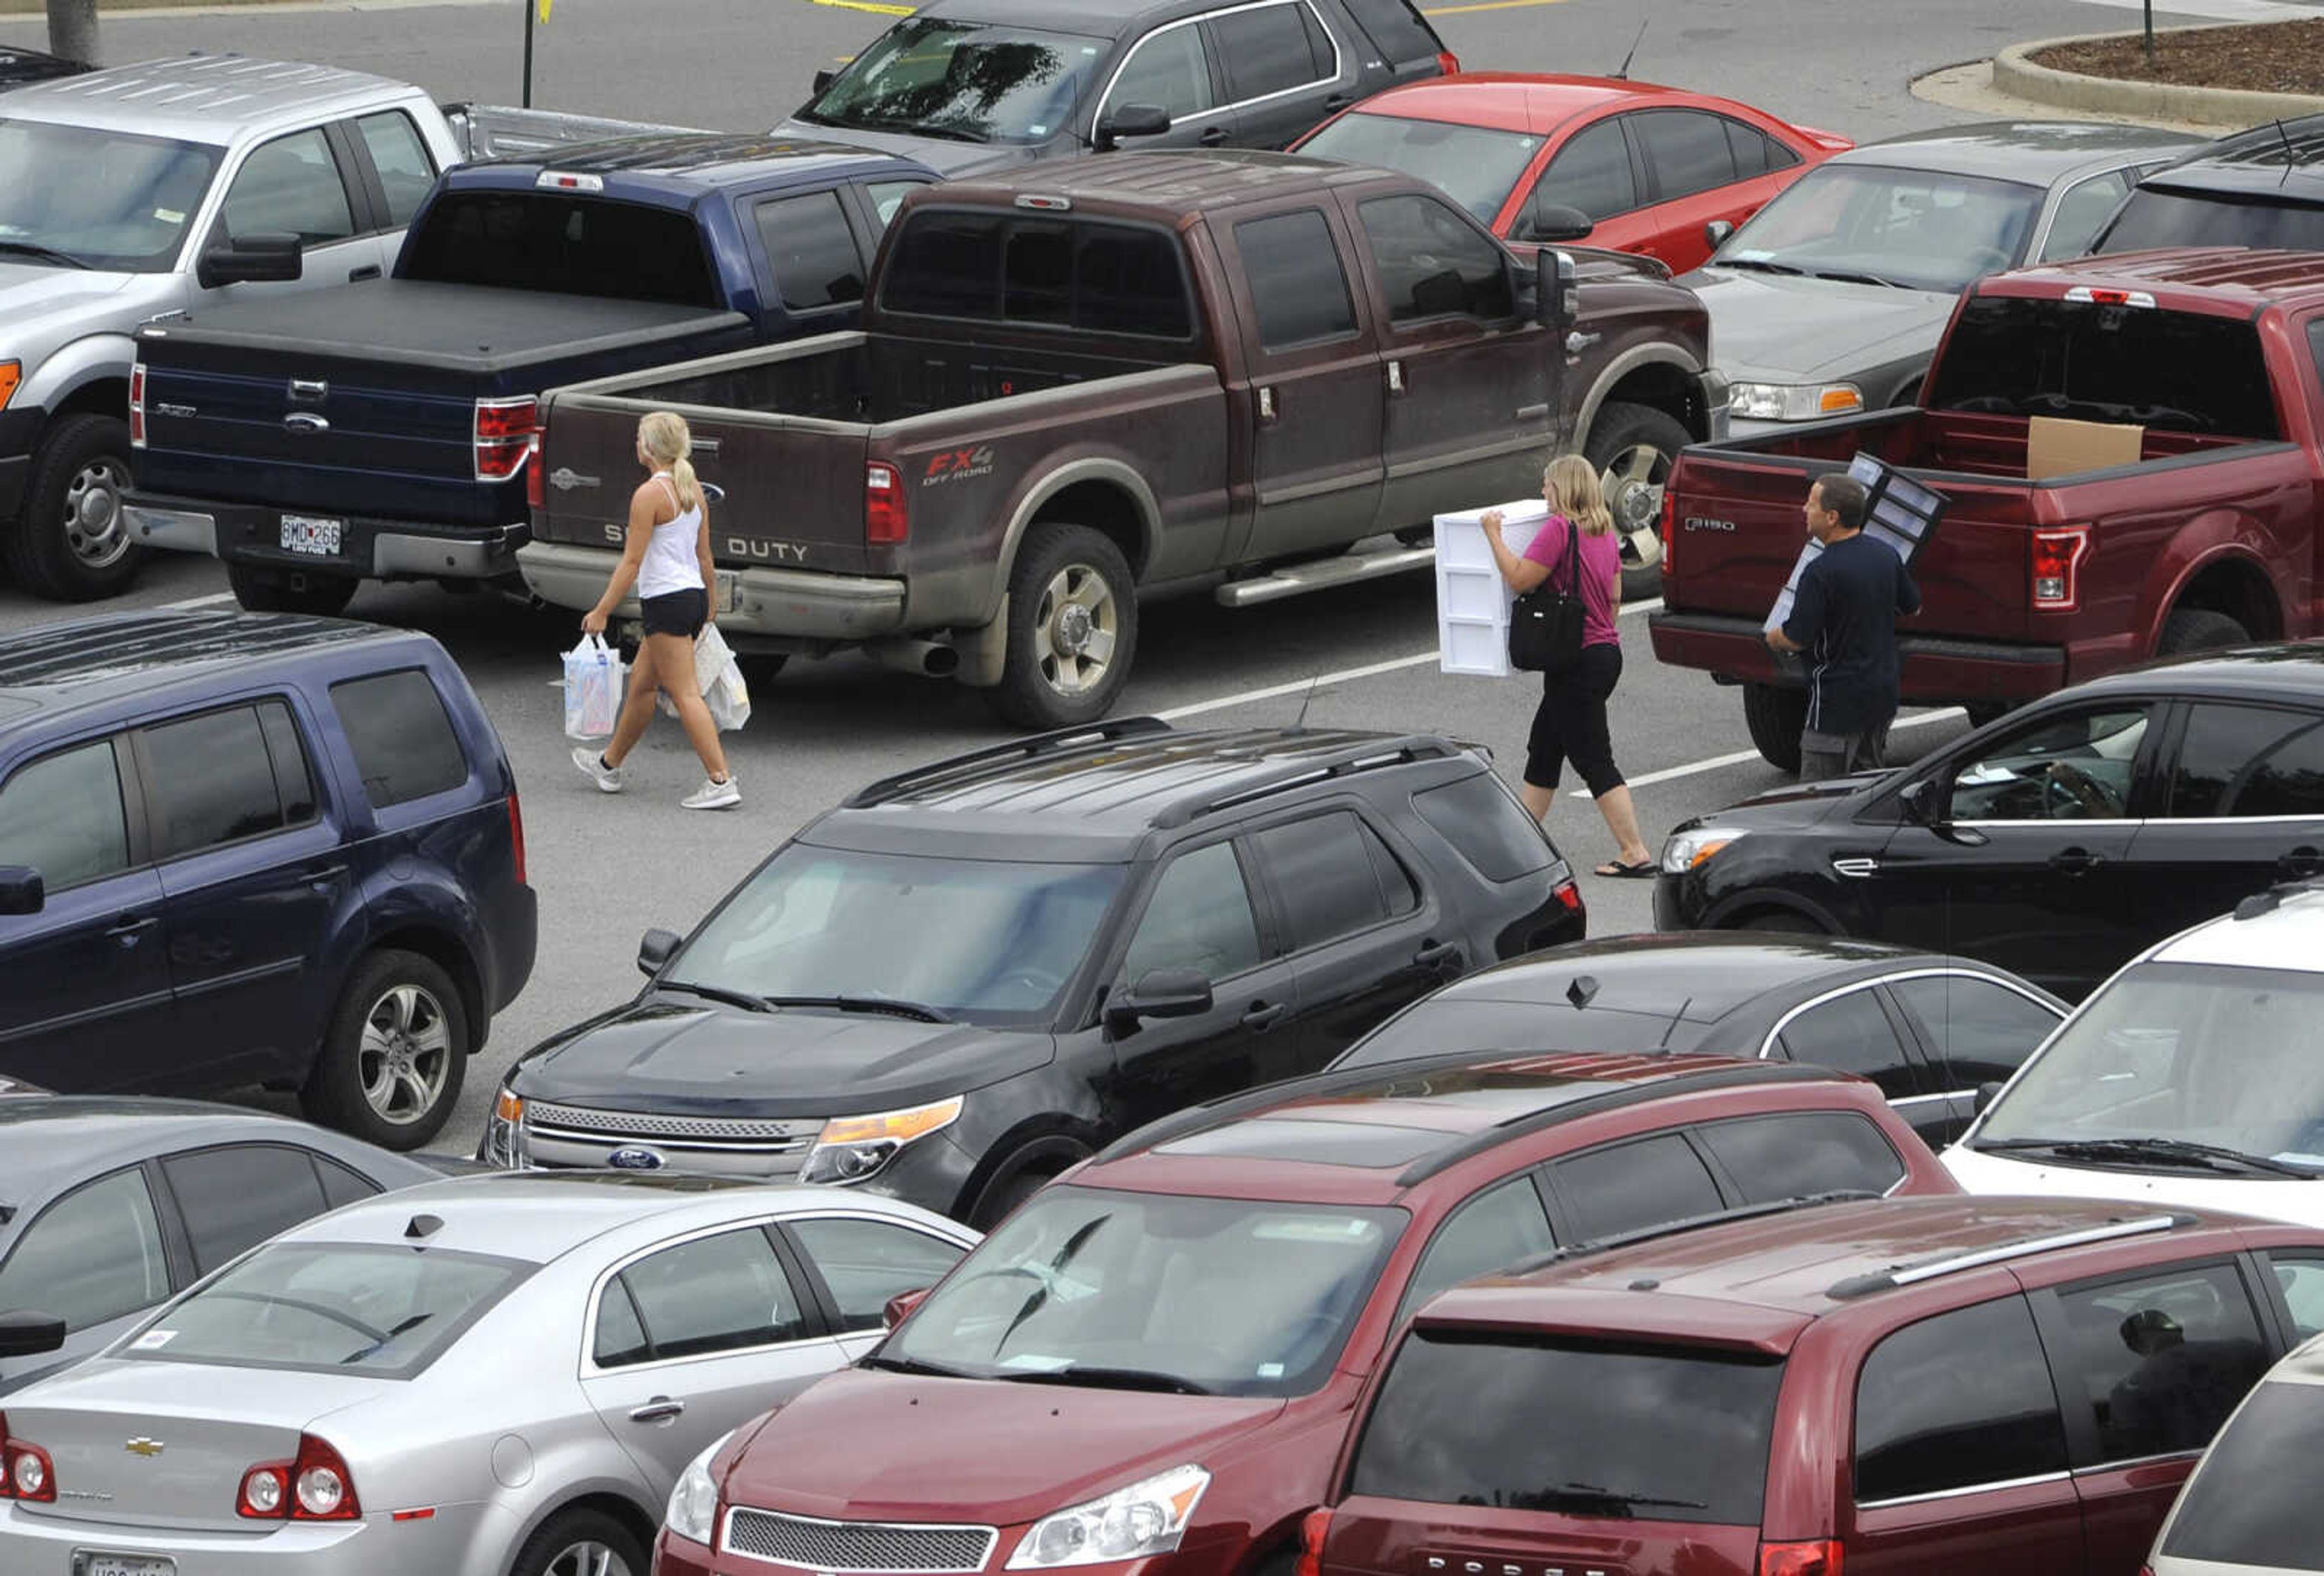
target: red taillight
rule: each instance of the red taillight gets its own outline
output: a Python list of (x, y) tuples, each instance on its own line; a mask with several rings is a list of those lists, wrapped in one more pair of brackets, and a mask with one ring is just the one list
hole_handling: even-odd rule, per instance
[(2089, 527), (2034, 530), (2031, 539), (2029, 566), (2032, 607), (2041, 611), (2073, 611), (2079, 604), (2079, 567), (2089, 548)]
[(5, 1414), (0, 1414), (0, 1500), (11, 1499), (50, 1504), (56, 1500), (53, 1463), (48, 1453), (37, 1446), (9, 1435)]
[(144, 447), (146, 439), (144, 398), (146, 371), (141, 362), (134, 364), (129, 382), (128, 419), (130, 441), (132, 447)]
[(515, 880), (521, 885), (527, 883), (527, 863), (525, 836), (519, 796), (514, 790), (506, 798), (512, 840)]
[(538, 400), (533, 396), (512, 399), (477, 401), (474, 406), (473, 434), (475, 479), (480, 482), (501, 482), (514, 478), (533, 450), (538, 430)]
[(1449, 51), (1440, 51), (1436, 58), (1437, 64), (1440, 74), (1448, 76), (1459, 73), (1462, 69), (1460, 60), (1455, 54)]
[(295, 1461), (257, 1464), (245, 1472), (237, 1493), (236, 1514), (246, 1518), (307, 1521), (351, 1520), (360, 1518), (361, 1511), (351, 1476), (341, 1455), (325, 1441), (302, 1433)]
[(867, 545), (895, 545), (908, 539), (908, 512), (900, 469), (887, 462), (875, 460), (867, 463), (864, 507), (864, 535)]
[(1300, 1550), (1296, 1565), (1295, 1576), (1321, 1576), (1323, 1557), (1333, 1513), (1328, 1508), (1319, 1507), (1309, 1511), (1302, 1521)]
[(1661, 572), (1666, 576), (1670, 573), (1673, 561), (1675, 530), (1675, 491), (1665, 484), (1663, 493), (1658, 527), (1662, 550)]
[(1582, 899), (1577, 884), (1569, 879), (1554, 889), (1553, 895), (1562, 906), (1569, 911), (1579, 912), (1582, 907)]
[(1843, 1545), (1838, 1540), (1761, 1544), (1757, 1576), (1841, 1576)]
[(526, 490), (528, 509), (534, 511), (544, 510), (546, 502), (545, 495), (546, 484), (544, 456), (540, 442), (536, 441), (526, 459)]

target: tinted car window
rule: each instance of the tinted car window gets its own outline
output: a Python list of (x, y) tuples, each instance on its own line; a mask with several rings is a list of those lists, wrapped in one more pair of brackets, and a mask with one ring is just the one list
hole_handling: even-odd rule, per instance
[(1214, 982), (1259, 963), (1260, 948), (1248, 890), (1231, 843), (1219, 843), (1176, 856), (1162, 871), (1130, 942), (1123, 971), (1125, 981), (1134, 982), (1156, 968), (1181, 967), (1199, 969)]
[(2061, 1291), (2056, 1298), (2067, 1335), (2065, 1350), (2054, 1353), (2062, 1405), (2083, 1411), (2096, 1424), (2098, 1453), (2087, 1465), (2201, 1449), (2271, 1362), (2253, 1306), (2236, 1271), (2228, 1266), (2174, 1267), (2139, 1279)]
[(288, 707), (278, 702), (267, 702), (258, 707), (260, 725), (273, 773), (285, 824), (303, 824), (317, 813), (313, 780), (307, 752)]
[(1231, 102), (1241, 102), (1302, 87), (1331, 74), (1329, 56), (1318, 66), (1300, 4), (1283, 4), (1235, 11), (1213, 16), (1209, 23), (1226, 71)]
[(2120, 203), (2130, 185), (2125, 171), (2108, 171), (2075, 184), (2061, 198), (2047, 235), (2038, 252), (2037, 262), (2078, 257), (2087, 253), (2097, 232)]
[(803, 1312), (768, 1238), (757, 1228), (743, 1228), (687, 1242), (661, 1250), (625, 1268), (619, 1278), (634, 1300), (656, 1360), (757, 1347), (799, 1339), (807, 1333)]
[(468, 767), (461, 744), (436, 688), (423, 669), (408, 670), (342, 682), (331, 687), (333, 703), (373, 806), (383, 808), (456, 788), (467, 779)]
[[(1352, 1493), (1424, 1502), (1752, 1526), (1759, 1525), (1781, 1363), (1690, 1350), (1536, 1343), (1503, 1336), (1462, 1339), (1434, 1332), (1416, 1332), (1399, 1347), (1362, 1434), (1352, 1466)], [(1619, 1496), (1581, 1491), (1586, 1484), (1638, 1498), (1636, 1508)]]
[(1784, 1026), (1779, 1037), (1784, 1053), (1794, 1062), (1829, 1067), (1870, 1078), (1892, 1101), (1919, 1092), (1917, 1074), (1870, 987), (1856, 989), (1807, 1009)]
[(1448, 1286), (1548, 1252), (1556, 1245), (1535, 1182), (1526, 1175), (1499, 1184), (1464, 1203), (1441, 1226), (1425, 1251), (1399, 1303), (1399, 1321)]
[(171, 1157), (161, 1164), (189, 1233), (198, 1273), (207, 1275), (250, 1248), (325, 1210), (326, 1201), (314, 1166), (305, 1151), (278, 1146), (238, 1145)]
[(648, 1360), (652, 1353), (634, 1302), (623, 1282), (618, 1276), (606, 1284), (601, 1293), (592, 1345), (592, 1359), (599, 1368), (617, 1368)]
[(1401, 61), (1425, 59), (1443, 48), (1434, 33), (1409, 0), (1346, 0), (1347, 7), (1368, 35), (1390, 59)]
[(322, 130), (311, 129), (278, 138), (253, 150), (235, 177), (225, 199), (219, 225), (228, 238), (271, 233), (295, 233), (307, 246), (322, 244), (353, 236), (354, 227), (346, 189)]
[(1885, 1338), (1866, 1359), (1857, 1387), (1855, 1427), (1855, 1495), (1861, 1504), (2061, 1472), (2067, 1465), (2066, 1443), (2051, 1374), (2024, 1299), (2013, 1295), (1923, 1320)]
[(1861, 1190), (1883, 1194), (1904, 1175), (1904, 1165), (1877, 1125), (1858, 1113), (1819, 1112), (1740, 1119), (1708, 1124), (1697, 1129), (1697, 1134), (1748, 1203), (1775, 1201), (1837, 1190)]
[(838, 1308), (843, 1330), (877, 1329), (881, 1325), (887, 1302), (899, 1294), (934, 1286), (963, 1255), (964, 1249), (922, 1231), (889, 1222), (860, 1219), (825, 1218), (797, 1221), (789, 1228), (821, 1276)]
[(1719, 116), (1690, 110), (1658, 110), (1636, 113), (1632, 123), (1655, 169), (1660, 199), (1667, 201), (1732, 183), (1736, 178), (1735, 161), (1729, 143), (1725, 124)]
[(1553, 158), (1536, 189), (1536, 201), (1575, 207), (1595, 222), (1632, 210), (1639, 205), (1627, 140), (1619, 122), (1609, 117), (1577, 132)]
[(1515, 300), (1504, 253), (1498, 244), (1474, 229), (1459, 209), (1431, 196), (1408, 195), (1376, 198), (1360, 203), (1359, 210), (1394, 323), (1455, 314), (1496, 321), (1514, 315)]
[(0, 863), (38, 869), (48, 891), (56, 892), (120, 872), (128, 867), (128, 850), (116, 759), (109, 741), (64, 751), (20, 768), (0, 789)]
[(864, 287), (864, 265), (837, 190), (829, 190), (759, 202), (752, 211), (783, 304), (798, 311), (862, 300)]
[(168, 1295), (171, 1288), (156, 1213), (143, 1173), (132, 1167), (85, 1184), (50, 1206), (23, 1232), (0, 1269), (0, 1311), (34, 1310), (65, 1321), (69, 1331), (78, 1332), (154, 1304)]
[(244, 705), (147, 728), (139, 736), (147, 765), (149, 814), (154, 856), (165, 860), (277, 830), (286, 825), (283, 808), (256, 710)]
[(705, 308), (724, 304), (706, 257), (699, 224), (690, 212), (549, 192), (467, 190), (441, 194), (410, 234), (398, 266), (400, 277)]
[(1787, 168), (1798, 162), (1798, 156), (1784, 144), (1751, 127), (1729, 118), (1724, 124), (1738, 180), (1749, 180), (1760, 174)]
[(1335, 242), (1323, 215), (1317, 210), (1301, 210), (1235, 225), (1235, 241), (1256, 305), (1262, 346), (1270, 351), (1353, 334), (1359, 323)]
[(1213, 107), (1209, 62), (1203, 43), (1203, 30), (1197, 25), (1176, 25), (1158, 31), (1142, 41), (1130, 55), (1111, 89), (1100, 120), (1124, 105), (1153, 106), (1164, 109), (1174, 120)]
[(2135, 189), (2098, 248), (2107, 253), (2161, 247), (2216, 245), (2310, 251), (2324, 250), (2324, 208), (2306, 204), (2247, 201), (2236, 195), (2175, 191), (2150, 186)]
[(1717, 1185), (1692, 1147), (1677, 1135), (1663, 1135), (1613, 1146), (1557, 1161), (1550, 1168), (1560, 1201), (1578, 1239), (1585, 1240), (1718, 1212), (1724, 1207)]
[(1954, 1088), (1971, 1088), (1986, 1083), (2006, 1081), (2059, 1022), (2059, 1017), (2043, 1004), (1994, 982), (1957, 974), (1923, 976), (1891, 982), (1891, 991), (1944, 1058), (1947, 1083)]
[(1489, 772), (1480, 774), (1413, 795), (1412, 804), (1422, 818), (1451, 844), (1480, 874), (1495, 882), (1510, 881), (1547, 868), (1554, 854), (1543, 831)]
[(1255, 833), (1250, 840), (1266, 867), (1287, 927), (1289, 945), (1296, 950), (1315, 946), (1381, 923), (1390, 912), (1368, 843), (1376, 842), (1353, 814), (1342, 812), (1281, 825)]
[(314, 1164), (321, 1179), (327, 1207), (336, 1209), (348, 1203), (376, 1195), (382, 1190), (366, 1177), (320, 1156), (314, 1156)]
[(2279, 742), (2254, 768), (2235, 794), (2227, 813), (2240, 816), (2324, 816), (2324, 724), (2308, 726)]
[(2168, 803), (2170, 815), (2178, 818), (2324, 813), (2324, 719), (2292, 712), (2224, 704), (2199, 704), (2191, 710), (2182, 737)]
[(2148, 712), (2141, 706), (2052, 715), (1987, 744), (1955, 775), (1949, 805), (1951, 819), (1966, 822), (2116, 819), (2126, 816), (2137, 757), (2146, 732)]
[(989, 320), (1025, 314), (1024, 320), (1103, 332), (1177, 339), (1191, 337), (1194, 321), (1176, 241), (1163, 231), (1089, 222), (1074, 226), (1069, 252), (1064, 225), (1047, 220), (1010, 221), (923, 210), (906, 223), (885, 269), (882, 304), (890, 311)]
[(355, 125), (365, 146), (385, 197), (390, 227), (406, 226), (432, 186), (437, 173), (431, 156), (410, 117), (399, 110), (358, 117)]
[(2324, 1387), (2304, 1383), (2275, 1382), (2262, 1385), (2211, 1448), (2181, 1498), (2160, 1553), (2172, 1559), (2287, 1571), (2316, 1570), (2324, 1544), (2324, 1496), (2318, 1496), (2310, 1465), (2324, 1455)]

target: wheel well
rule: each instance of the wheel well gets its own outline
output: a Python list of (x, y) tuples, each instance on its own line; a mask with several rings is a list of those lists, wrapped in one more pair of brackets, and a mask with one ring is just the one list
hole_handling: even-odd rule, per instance
[(1605, 395), (1598, 409), (1601, 413), (1606, 404), (1616, 402), (1637, 404), (1660, 410), (1680, 421), (1698, 441), (1710, 437), (1710, 419), (1699, 381), (1673, 364), (1647, 363), (1625, 374)]
[(128, 402), (128, 384), (124, 377), (96, 380), (74, 391), (51, 412), (51, 420), (75, 414), (86, 413), (125, 417)]
[(1112, 540), (1129, 564), (1134, 577), (1144, 578), (1149, 556), (1143, 521), (1135, 502), (1120, 487), (1108, 482), (1091, 480), (1074, 483), (1042, 502), (1031, 523), (1061, 521), (1086, 527)]
[(442, 932), (424, 926), (410, 926), (374, 938), (369, 951), (401, 950), (418, 954), (438, 964), (451, 976), (460, 994), (471, 1034), (473, 1051), (484, 1047), (490, 1022), (479, 972), (466, 948)]
[[(610, 1516), (638, 1539), (640, 1547), (651, 1558), (659, 1522), (623, 1496), (609, 1493), (592, 1493), (556, 1505), (540, 1516), (526, 1533), (527, 1539), (558, 1516), (572, 1510), (593, 1510)], [(522, 1550), (521, 1543), (511, 1553), (512, 1570), (515, 1554)]]
[(998, 1189), (1023, 1174), (1052, 1178), (1094, 1152), (1080, 1140), (1059, 1133), (1028, 1140), (1005, 1151), (999, 1160), (990, 1165), (964, 1189), (957, 1211), (958, 1218), (970, 1219)]
[(2272, 641), (2282, 638), (2283, 622), (2280, 605), (2272, 585), (2258, 566), (2244, 558), (2219, 560), (2205, 567), (2180, 593), (2172, 609), (2204, 609), (2235, 618), (2255, 640)]

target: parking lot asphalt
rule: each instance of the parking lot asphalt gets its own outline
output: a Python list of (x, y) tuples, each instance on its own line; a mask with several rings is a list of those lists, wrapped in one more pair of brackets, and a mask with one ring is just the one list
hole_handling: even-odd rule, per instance
[[(355, 598), (350, 615), (431, 631), (456, 654), (505, 739), (523, 797), (532, 880), (543, 900), (540, 955), (529, 989), (496, 1022), (439, 1149), (472, 1147), (500, 1074), (515, 1055), (557, 1028), (629, 996), (638, 935), (650, 926), (684, 927), (805, 819), (868, 779), (1001, 736), (978, 695), (844, 658), (798, 663), (756, 694), (753, 721), (727, 744), (746, 798), (739, 812), (688, 815), (677, 806), (700, 773), (673, 723), (659, 723), (634, 761), (625, 796), (602, 797), (568, 764), (556, 656), (577, 633), (572, 616), (425, 586), (369, 586)], [(1435, 24), (1471, 67), (1601, 72), (1613, 69), (1646, 20), (1633, 74), (1732, 94), (1791, 117), (1866, 140), (1959, 118), (1906, 93), (1912, 76), (2021, 38), (2124, 26), (2122, 10), (2101, 0), (1956, 0), (1939, 7), (1882, 0), (1690, 0), (1681, 7), (1560, 0), (1550, 5), (1440, 9)], [(1425, 573), (1231, 613), (1197, 596), (1149, 607), (1121, 715), (1148, 711), (1198, 724), (1311, 722), (1447, 733), (1489, 746), (1510, 781), (1521, 771), (1535, 681), (1445, 677), (1435, 669), (1433, 585)], [(770, 124), (796, 105), (810, 75), (875, 37), (889, 17), (798, 0), (559, 0), (541, 37), (536, 102), (551, 107), (739, 127)], [(396, 6), (161, 14), (105, 22), (105, 53), (117, 62), (200, 47), (325, 60), (416, 80), (444, 99), (514, 100), (521, 21), (514, 5)], [(1623, 617), (1626, 674), (1613, 707), (1617, 759), (1632, 780), (1650, 842), (1676, 822), (1785, 780), (1751, 751), (1735, 692), (1653, 662), (1643, 613)], [(212, 561), (162, 555), (117, 607), (232, 604)], [(1649, 928), (1651, 884), (1583, 876), (1592, 935)], [(1609, 856), (1612, 843), (1585, 799), (1561, 797), (1548, 825), (1578, 869)], [(73, 613), (0, 585), (0, 632), (19, 632)], [(1903, 759), (1956, 736), (1967, 724), (1950, 714), (1903, 720), (1893, 751)], [(30, 21), (0, 23), (0, 41), (40, 42)], [(2225, 0), (2185, 0), (2208, 9), (2159, 19), (2200, 20)]]

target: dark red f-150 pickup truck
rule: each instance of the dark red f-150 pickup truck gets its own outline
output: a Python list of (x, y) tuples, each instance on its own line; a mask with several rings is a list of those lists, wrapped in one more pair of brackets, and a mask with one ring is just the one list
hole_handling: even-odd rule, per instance
[[(1926, 402), (1684, 451), (1664, 497), (1665, 607), (1649, 619), (1657, 659), (1741, 685), (1753, 742), (1772, 764), (1796, 770), (1806, 693), (1762, 642), (1762, 627), (1803, 543), (1800, 508), (1812, 478), (1868, 451), (1945, 495), (1949, 507), (1915, 564), (1923, 610), (1898, 625), (1905, 704), (1966, 704), (1976, 716), (2159, 654), (2310, 633), (2324, 626), (2319, 580), (2319, 493), (2324, 486), (2324, 254), (2205, 248), (2114, 255), (1987, 278), (1966, 293), (1928, 375)], [(2101, 459), (2058, 466), (2039, 451), (2060, 440)], [(2037, 417), (2077, 424), (2039, 429)]]

